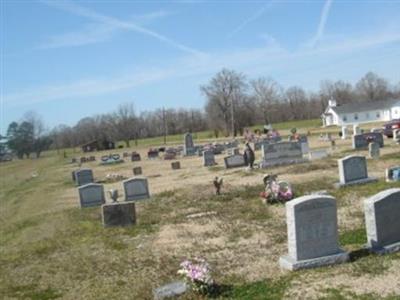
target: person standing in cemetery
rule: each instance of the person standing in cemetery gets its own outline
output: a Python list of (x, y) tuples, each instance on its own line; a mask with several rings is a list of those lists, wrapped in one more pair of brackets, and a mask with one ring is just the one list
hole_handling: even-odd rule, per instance
[(244, 153), (245, 159), (245, 161), (247, 165), (250, 169), (253, 169), (253, 165), (255, 160), (255, 156), (254, 152), (249, 143), (248, 141), (246, 144), (246, 148)]

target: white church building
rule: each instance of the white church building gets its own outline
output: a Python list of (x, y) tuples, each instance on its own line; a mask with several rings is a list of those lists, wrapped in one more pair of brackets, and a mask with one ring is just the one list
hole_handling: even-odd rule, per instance
[(372, 102), (356, 103), (350, 103), (338, 106), (335, 100), (329, 100), (328, 106), (322, 116), (323, 126), (330, 126), (334, 125), (341, 126), (373, 122), (386, 121), (390, 121), (394, 119), (400, 119), (400, 99), (395, 100), (379, 101)]

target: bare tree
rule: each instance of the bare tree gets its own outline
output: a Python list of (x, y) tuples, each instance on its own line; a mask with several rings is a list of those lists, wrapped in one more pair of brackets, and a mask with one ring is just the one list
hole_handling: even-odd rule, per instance
[(219, 129), (224, 129), (226, 133), (234, 135), (237, 128), (235, 122), (235, 107), (244, 97), (247, 86), (244, 75), (228, 69), (223, 69), (212, 78), (208, 85), (201, 86), (201, 91), (205, 94), (207, 98), (206, 111), (213, 127), (217, 127)]
[(363, 101), (375, 101), (384, 100), (388, 99), (389, 95), (388, 90), (388, 82), (383, 78), (372, 72), (368, 72), (356, 85), (358, 91), (360, 95), (366, 100)]
[(277, 82), (270, 78), (261, 77), (257, 79), (250, 82), (251, 84), (252, 90), (256, 104), (262, 114), (264, 124), (269, 124), (271, 121), (271, 117), (274, 108), (273, 104), (279, 100), (281, 89)]
[(136, 139), (137, 133), (136, 135), (137, 129), (136, 127), (137, 123), (137, 118), (135, 112), (134, 107), (132, 103), (126, 103), (120, 105), (117, 110), (112, 116), (111, 118), (108, 118), (114, 128), (115, 132), (115, 137), (125, 142), (127, 147), (130, 147), (130, 140)]
[(355, 93), (351, 84), (340, 80), (335, 82), (329, 80), (321, 81), (320, 90), (320, 94), (325, 106), (328, 104), (328, 100), (332, 99), (336, 100), (338, 104), (344, 104), (356, 101), (357, 97)]

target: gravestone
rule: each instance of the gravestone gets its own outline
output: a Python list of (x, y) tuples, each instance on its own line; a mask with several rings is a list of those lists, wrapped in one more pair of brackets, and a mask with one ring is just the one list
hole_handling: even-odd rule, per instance
[(372, 133), (381, 133), (382, 131), (382, 129), (378, 128), (373, 128), (369, 131)]
[(135, 176), (142, 175), (142, 168), (140, 167), (134, 167), (133, 169), (133, 173)]
[(313, 150), (308, 153), (309, 160), (316, 160), (326, 158), (328, 156), (328, 152), (324, 149), (320, 149), (318, 150)]
[(381, 192), (369, 198), (364, 201), (364, 207), (367, 236), (367, 245), (370, 249), (373, 252), (381, 254), (400, 251), (400, 188), (393, 188)]
[[(136, 161), (140, 161), (141, 159), (141, 157), (139, 153), (135, 152), (134, 151), (131, 155), (131, 160), (132, 162)], [(157, 155), (158, 157), (158, 153), (157, 151)]]
[(300, 163), (308, 161), (307, 159), (303, 158), (303, 154), (302, 150), (301, 143), (297, 141), (292, 142), (283, 142), (268, 144), (262, 144), (262, 161), (260, 164), (260, 168), (265, 168), (278, 165), (283, 165), (287, 164)]
[(95, 206), (100, 206), (105, 203), (105, 199), (104, 188), (102, 184), (89, 183), (78, 188), (80, 205), (81, 208)]
[(71, 172), (72, 177), (72, 181), (75, 182), (76, 181), (76, 177), (75, 174), (76, 170), (75, 170)]
[(75, 172), (75, 181), (78, 186), (81, 186), (89, 183), (93, 183), (94, 179), (93, 178), (93, 173), (91, 169), (81, 169), (76, 171)]
[(342, 135), (341, 137), (342, 139), (346, 139), (348, 134), (348, 128), (346, 126), (342, 126), (341, 131)]
[(176, 153), (174, 152), (166, 152), (164, 155), (164, 160), (172, 160), (176, 158)]
[(374, 142), (373, 142), (369, 144), (369, 154), (370, 158), (377, 159), (379, 158), (380, 154), (380, 147), (378, 143)]
[(382, 133), (363, 133), (365, 134), (353, 135), (352, 140), (352, 145), (353, 149), (363, 149), (368, 148), (369, 143), (374, 142), (378, 143), (380, 147), (384, 147), (384, 142)]
[(228, 148), (227, 151), (227, 155), (230, 156), (235, 155), (239, 155), (240, 153), (239, 148), (235, 147), (236, 148)]
[(387, 168), (385, 172), (385, 177), (387, 182), (389, 182), (400, 181), (400, 166), (396, 166), (388, 168)]
[(335, 184), (336, 187), (340, 187), (357, 184), (363, 184), (377, 181), (377, 178), (368, 178), (367, 165), (366, 159), (364, 156), (350, 155), (338, 160), (339, 176), (340, 180), (339, 183)]
[(301, 137), (300, 135), (299, 141), (301, 146), (301, 150), (303, 154), (308, 154), (310, 150), (309, 149), (308, 139), (307, 136), (303, 135)]
[(184, 141), (183, 154), (186, 156), (194, 155), (195, 153), (194, 145), (193, 140), (192, 134), (190, 133), (186, 133), (184, 136)]
[(136, 222), (135, 202), (116, 202), (112, 203), (102, 204), (102, 218), (103, 226), (107, 227), (114, 226), (127, 226), (134, 225)]
[(224, 161), (226, 169), (227, 168), (232, 168), (245, 166), (245, 162), (244, 157), (243, 155), (233, 155), (225, 157), (224, 156)]
[(180, 169), (181, 167), (180, 162), (178, 161), (174, 162), (171, 163), (171, 168), (174, 170)]
[(150, 159), (155, 159), (159, 157), (159, 151), (155, 149), (150, 149), (147, 154), (149, 160)]
[(341, 263), (348, 261), (349, 254), (340, 249), (338, 242), (337, 215), (336, 199), (330, 196), (320, 195), (311, 195), (297, 198), (286, 203), (287, 232), (288, 234), (288, 255), (281, 257), (279, 262), (281, 267), (290, 270), (295, 270), (305, 268), (310, 268)]
[(176, 297), (186, 292), (188, 288), (186, 282), (182, 281), (176, 281), (178, 282), (173, 282), (156, 289), (153, 292), (154, 296), (154, 300), (162, 300), (167, 298)]
[(147, 178), (143, 177), (136, 177), (123, 181), (124, 190), (125, 194), (125, 201), (132, 201), (150, 198), (150, 196)]
[(203, 165), (207, 167), (210, 166), (214, 166), (216, 164), (215, 160), (215, 156), (213, 150), (207, 150), (203, 152)]
[(361, 134), (361, 130), (358, 124), (354, 124), (353, 127), (353, 135), (357, 135)]
[(400, 129), (394, 129), (393, 132), (393, 141), (397, 143), (398, 144), (400, 144)]

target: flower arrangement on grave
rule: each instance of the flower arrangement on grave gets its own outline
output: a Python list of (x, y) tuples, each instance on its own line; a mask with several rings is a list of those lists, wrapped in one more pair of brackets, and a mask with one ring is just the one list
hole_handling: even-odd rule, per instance
[(270, 175), (266, 174), (263, 179), (265, 187), (264, 191), (260, 193), (260, 197), (264, 199), (267, 203), (282, 202), (290, 201), (293, 197), (293, 192), (291, 187), (289, 183), (282, 181), (277, 181), (277, 175)]
[(125, 179), (127, 178), (122, 175), (115, 173), (110, 173), (106, 175), (106, 181), (109, 182), (115, 182), (120, 181)]
[(189, 284), (193, 291), (203, 294), (206, 294), (210, 292), (214, 284), (211, 274), (211, 270), (209, 264), (204, 259), (196, 258), (192, 260), (185, 260), (180, 264), (180, 268), (177, 273), (183, 276), (185, 281)]

